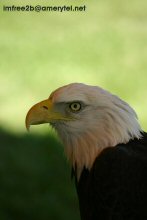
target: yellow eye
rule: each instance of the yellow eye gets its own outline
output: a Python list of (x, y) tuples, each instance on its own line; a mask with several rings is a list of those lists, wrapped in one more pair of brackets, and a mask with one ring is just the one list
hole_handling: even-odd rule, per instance
[(72, 111), (75, 112), (79, 111), (81, 108), (81, 104), (78, 102), (73, 102), (75, 103), (71, 103), (69, 106)]

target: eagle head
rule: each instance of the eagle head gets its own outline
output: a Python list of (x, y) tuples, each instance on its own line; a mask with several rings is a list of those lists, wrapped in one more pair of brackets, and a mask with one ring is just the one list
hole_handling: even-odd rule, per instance
[(54, 127), (61, 139), (65, 147), (65, 153), (71, 162), (73, 167), (77, 169), (77, 176), (79, 177), (84, 167), (90, 170), (97, 156), (107, 147), (114, 147), (118, 144), (123, 143), (127, 143), (130, 139), (139, 138), (141, 137), (141, 128), (138, 122), (136, 113), (127, 103), (118, 97), (99, 87), (87, 85), (79, 83), (73, 83), (62, 87), (52, 92), (49, 98), (34, 105), (27, 114), (26, 119), (26, 128), (29, 129), (30, 125), (35, 125), (43, 123), (50, 123), (52, 127)]

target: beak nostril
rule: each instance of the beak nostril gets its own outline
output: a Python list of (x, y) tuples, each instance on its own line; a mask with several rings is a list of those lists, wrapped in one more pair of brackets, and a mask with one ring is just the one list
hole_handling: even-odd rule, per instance
[(48, 107), (47, 106), (43, 106), (44, 109), (48, 110)]

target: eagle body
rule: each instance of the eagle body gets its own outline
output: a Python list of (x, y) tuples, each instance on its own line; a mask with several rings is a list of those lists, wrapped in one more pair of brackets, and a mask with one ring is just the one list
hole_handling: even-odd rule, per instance
[(52, 92), (48, 99), (42, 101), (34, 105), (28, 112), (26, 118), (26, 128), (29, 129), (30, 125), (35, 125), (45, 123), (49, 123), (56, 131), (63, 143), (66, 156), (72, 167), (75, 178), (80, 208), (81, 220), (147, 220), (147, 134), (142, 130), (138, 120), (137, 114), (131, 106), (117, 96), (97, 86), (92, 86), (79, 83), (73, 83), (62, 87)]
[(80, 210), (81, 216), (81, 220), (147, 220), (147, 133), (143, 133), (143, 136), (141, 140), (135, 139), (130, 141), (126, 144), (120, 144), (113, 148), (107, 148), (97, 157), (91, 170), (84, 169), (78, 182), (76, 178), (76, 185), (79, 201)]

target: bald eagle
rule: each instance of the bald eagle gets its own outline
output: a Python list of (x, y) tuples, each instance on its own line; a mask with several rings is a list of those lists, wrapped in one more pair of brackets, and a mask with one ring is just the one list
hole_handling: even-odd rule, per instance
[(135, 111), (124, 101), (118, 97), (99, 87), (87, 85), (79, 83), (72, 83), (55, 90), (47, 99), (36, 104), (30, 109), (26, 117), (26, 126), (28, 130), (31, 125), (46, 123), (50, 123), (52, 127), (56, 130), (62, 141), (65, 147), (65, 153), (72, 166), (72, 172), (75, 177), (75, 180), (79, 202), (81, 220), (147, 220), (147, 133), (143, 132), (139, 124)]

